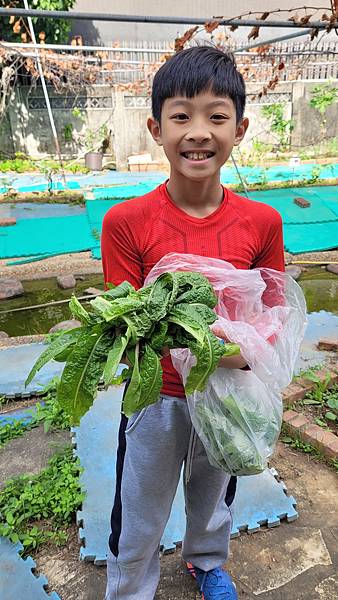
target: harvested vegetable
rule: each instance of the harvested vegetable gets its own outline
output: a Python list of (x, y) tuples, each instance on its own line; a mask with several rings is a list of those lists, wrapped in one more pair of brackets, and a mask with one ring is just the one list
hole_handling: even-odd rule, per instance
[(266, 468), (266, 460), (261, 448), (265, 446), (269, 447), (276, 442), (280, 429), (280, 421), (272, 412), (268, 419), (262, 413), (248, 409), (244, 406), (239, 408), (233, 396), (229, 395), (215, 400), (218, 410), (213, 411), (204, 402), (198, 402), (195, 407), (201, 429), (208, 442), (209, 451), (219, 467), (226, 471), (238, 476), (258, 474)]
[[(96, 395), (99, 383), (103, 380), (106, 387), (130, 379), (125, 395), (122, 410), (127, 417), (158, 400), (162, 384), (161, 350), (165, 346), (171, 348), (189, 348), (196, 357), (196, 364), (191, 369), (185, 385), (185, 392), (190, 395), (194, 390), (203, 391), (211, 374), (216, 368), (221, 357), (239, 354), (239, 346), (235, 344), (224, 344), (211, 332), (210, 325), (218, 318), (213, 309), (216, 305), (217, 299), (212, 287), (207, 278), (198, 273), (185, 271), (161, 274), (151, 285), (136, 291), (131, 284), (125, 282), (90, 301), (92, 311), (88, 312), (74, 296), (69, 305), (73, 316), (82, 323), (81, 327), (60, 333), (40, 356), (27, 377), (26, 386), (30, 383), (38, 371), (50, 360), (66, 362), (57, 391), (57, 400), (69, 415), (73, 424), (78, 424), (81, 418), (90, 408)], [(117, 370), (126, 355), (130, 364), (117, 378)]]

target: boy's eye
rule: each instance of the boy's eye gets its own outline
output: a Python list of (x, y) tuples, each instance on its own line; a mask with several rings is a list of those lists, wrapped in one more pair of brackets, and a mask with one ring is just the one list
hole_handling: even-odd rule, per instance
[(184, 113), (179, 113), (172, 116), (171, 119), (181, 121), (187, 120), (189, 117)]
[(223, 121), (227, 119), (227, 116), (223, 114), (213, 114), (211, 117), (212, 120)]

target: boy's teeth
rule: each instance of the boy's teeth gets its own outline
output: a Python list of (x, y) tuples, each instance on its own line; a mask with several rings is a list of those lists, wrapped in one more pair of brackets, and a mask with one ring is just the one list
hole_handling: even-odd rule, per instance
[(211, 153), (204, 153), (198, 152), (200, 153), (194, 152), (189, 152), (185, 153), (186, 157), (190, 160), (204, 160), (208, 158), (210, 154)]

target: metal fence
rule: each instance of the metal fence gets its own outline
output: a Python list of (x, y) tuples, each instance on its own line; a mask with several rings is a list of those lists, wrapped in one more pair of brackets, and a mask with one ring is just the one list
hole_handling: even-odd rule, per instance
[[(154, 74), (168, 55), (174, 52), (172, 45), (162, 41), (144, 42), (123, 42), (113, 47), (73, 47), (71, 52), (67, 46), (42, 46), (37, 51), (25, 44), (15, 48), (6, 46), (7, 54), (10, 50), (14, 58), (16, 51), (27, 59), (35, 61), (38, 51), (45, 71), (53, 76), (48, 80), (60, 81), (59, 89), (63, 81), (66, 86), (71, 79), (77, 88), (90, 85), (132, 85), (143, 82), (145, 87), (150, 88)], [(279, 71), (280, 81), (338, 79), (338, 41), (290, 41), (257, 48), (247, 51), (239, 51), (239, 45), (214, 38), (222, 49), (234, 51), (238, 67), (248, 82), (268, 82), (278, 64), (283, 63), (284, 68)], [(26, 71), (21, 70), (21, 76), (24, 80)]]

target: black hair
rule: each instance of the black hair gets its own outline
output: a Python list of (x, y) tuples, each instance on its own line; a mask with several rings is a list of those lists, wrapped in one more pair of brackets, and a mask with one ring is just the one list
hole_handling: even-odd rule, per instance
[(245, 104), (245, 84), (242, 76), (237, 69), (233, 54), (229, 52), (225, 52), (213, 46), (203, 45), (181, 50), (164, 63), (155, 75), (152, 90), (152, 111), (154, 119), (160, 122), (163, 103), (168, 98), (180, 95), (192, 98), (201, 92), (209, 89), (217, 96), (228, 96), (235, 104), (237, 123), (243, 118)]

